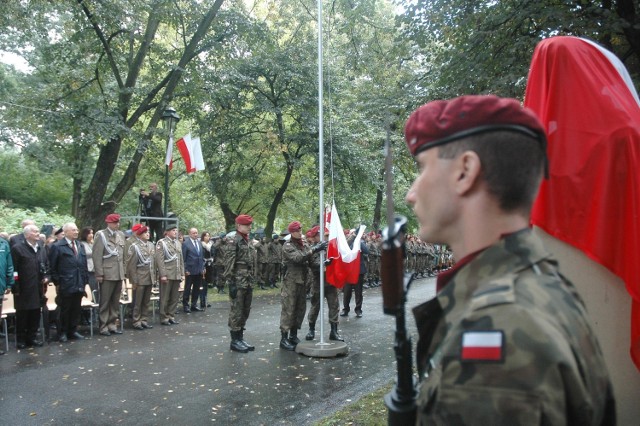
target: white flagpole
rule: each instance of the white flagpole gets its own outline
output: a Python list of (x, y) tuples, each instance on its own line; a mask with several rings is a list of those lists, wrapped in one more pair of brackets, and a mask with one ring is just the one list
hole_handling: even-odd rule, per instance
[[(319, 215), (320, 235), (321, 241), (324, 241), (324, 196), (324, 158), (323, 135), (323, 39), (323, 29), (322, 0), (318, 0), (318, 26), (318, 107), (319, 145)], [(324, 268), (325, 253), (321, 251), (320, 260), (320, 310), (319, 314), (320, 326), (320, 345), (324, 344), (324, 283), (325, 279)]]

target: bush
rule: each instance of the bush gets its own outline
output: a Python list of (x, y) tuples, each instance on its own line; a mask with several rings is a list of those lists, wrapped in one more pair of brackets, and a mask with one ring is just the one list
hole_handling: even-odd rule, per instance
[(6, 232), (10, 234), (22, 232), (20, 225), (23, 219), (33, 219), (39, 228), (46, 224), (53, 224), (58, 227), (67, 222), (75, 222), (74, 218), (70, 216), (47, 212), (41, 208), (29, 209), (25, 209), (10, 207), (6, 201), (0, 201), (0, 231)]

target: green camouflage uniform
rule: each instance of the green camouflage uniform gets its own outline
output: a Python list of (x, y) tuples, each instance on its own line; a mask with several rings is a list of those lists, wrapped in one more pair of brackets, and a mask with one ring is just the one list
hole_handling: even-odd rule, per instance
[(310, 248), (305, 244), (301, 247), (291, 240), (285, 242), (282, 250), (284, 262), (287, 268), (281, 290), (281, 300), (282, 306), (280, 322), (280, 328), (282, 332), (300, 329), (305, 316), (306, 306), (306, 294), (305, 283), (309, 268), (309, 261), (312, 254)]
[[(227, 239), (227, 243), (223, 246), (225, 265), (224, 277), (228, 285), (230, 300), (230, 309), (228, 323), (229, 329), (233, 332), (242, 331), (250, 314), (252, 300), (253, 269), (255, 262), (255, 248), (250, 245), (243, 237), (241, 233), (237, 232), (232, 240)], [(234, 294), (234, 285), (237, 290), (237, 294)]]
[(464, 425), (468, 424), (549, 425), (594, 425), (615, 423), (614, 402), (607, 371), (600, 348), (586, 314), (584, 306), (573, 285), (558, 274), (557, 263), (544, 249), (541, 242), (528, 228), (510, 235), (488, 248), (464, 265), (434, 299), (413, 309), (420, 336), (417, 349), (418, 368), (421, 380), (418, 404), (418, 424)]
[[(308, 322), (315, 325), (319, 313), (321, 300), (320, 302), (320, 256), (321, 252), (316, 252), (311, 256), (310, 266), (312, 283), (311, 290), (311, 303), (308, 315)], [(338, 296), (338, 289), (332, 285), (328, 284), (325, 279), (324, 286), (324, 295), (327, 301), (328, 307), (328, 318), (330, 323), (338, 323), (339, 310), (340, 308)]]

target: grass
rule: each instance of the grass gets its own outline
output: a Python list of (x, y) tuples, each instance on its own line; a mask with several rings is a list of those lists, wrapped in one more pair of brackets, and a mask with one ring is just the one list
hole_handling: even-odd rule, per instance
[(363, 397), (357, 401), (345, 407), (339, 411), (315, 423), (314, 426), (343, 426), (347, 425), (360, 426), (387, 426), (387, 409), (383, 400), (384, 395), (391, 391), (393, 384), (391, 383)]

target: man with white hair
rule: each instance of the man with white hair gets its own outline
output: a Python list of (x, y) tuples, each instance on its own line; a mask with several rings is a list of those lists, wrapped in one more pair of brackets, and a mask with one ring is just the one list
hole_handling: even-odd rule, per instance
[(63, 225), (64, 238), (57, 241), (52, 245), (49, 257), (52, 278), (57, 287), (57, 304), (60, 309), (59, 314), (58, 338), (61, 343), (69, 340), (81, 340), (86, 338), (76, 331), (80, 316), (82, 299), (85, 293), (85, 287), (89, 280), (86, 257), (83, 245), (77, 242), (79, 231), (75, 223), (67, 223)]

